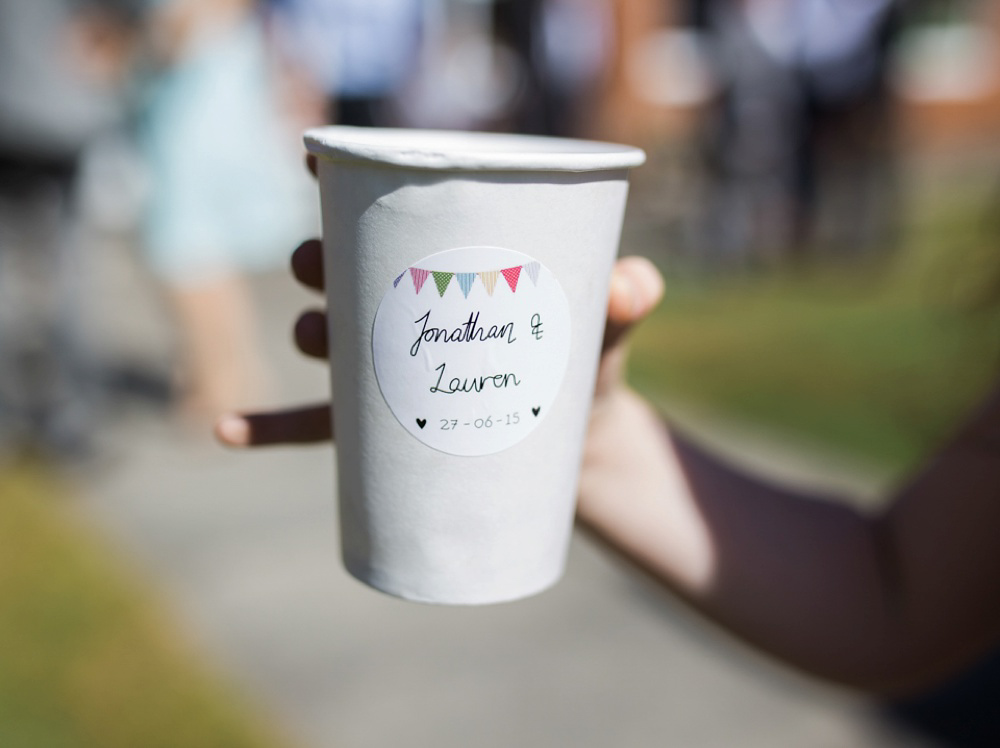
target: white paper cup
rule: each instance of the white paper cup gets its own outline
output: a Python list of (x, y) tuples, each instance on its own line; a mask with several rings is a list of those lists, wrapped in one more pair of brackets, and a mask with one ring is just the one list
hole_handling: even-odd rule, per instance
[(343, 559), (348, 571), (364, 583), (390, 594), (418, 602), (481, 604), (517, 599), (544, 590), (561, 578), (571, 531), (581, 457), (603, 333), (611, 268), (616, 255), (627, 194), (627, 170), (645, 161), (641, 150), (614, 144), (498, 134), (328, 127), (306, 132), (306, 148), (319, 158)]

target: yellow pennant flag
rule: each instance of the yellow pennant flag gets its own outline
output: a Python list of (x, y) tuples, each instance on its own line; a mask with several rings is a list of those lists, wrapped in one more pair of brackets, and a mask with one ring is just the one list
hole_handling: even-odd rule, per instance
[(499, 276), (500, 271), (496, 270), (484, 271), (478, 273), (479, 277), (483, 284), (489, 295), (492, 296)]

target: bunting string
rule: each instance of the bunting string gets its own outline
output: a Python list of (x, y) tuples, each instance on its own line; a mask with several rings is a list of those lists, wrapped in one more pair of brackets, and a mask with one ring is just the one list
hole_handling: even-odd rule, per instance
[[(419, 294), (429, 278), (433, 278), (433, 284), (440, 297), (443, 297), (450, 287), (452, 279), (457, 280), (457, 285), (464, 297), (468, 297), (477, 279), (482, 284), (488, 295), (493, 296), (498, 284), (498, 280), (502, 277), (512, 294), (517, 292), (521, 278), (525, 275), (532, 280), (532, 286), (537, 286), (541, 267), (537, 261), (523, 265), (487, 271), (458, 273), (442, 271), (431, 271), (416, 267), (408, 268), (415, 293)], [(402, 279), (408, 272), (404, 271), (393, 282), (394, 288), (398, 288)]]

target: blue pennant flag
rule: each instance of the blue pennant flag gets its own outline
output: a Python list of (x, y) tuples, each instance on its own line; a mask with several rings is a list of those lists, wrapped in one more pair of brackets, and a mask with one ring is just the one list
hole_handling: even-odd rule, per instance
[(460, 287), (465, 297), (467, 298), (476, 277), (476, 273), (457, 273), (456, 277)]

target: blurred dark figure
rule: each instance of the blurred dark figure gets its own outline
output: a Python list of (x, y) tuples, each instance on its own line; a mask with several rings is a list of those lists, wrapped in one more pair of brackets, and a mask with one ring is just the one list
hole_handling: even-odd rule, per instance
[(277, 46), (286, 63), (296, 71), (300, 85), (311, 85), (325, 102), (325, 119), (332, 123), (357, 126), (384, 126), (396, 124), (393, 109), (394, 99), (418, 69), (424, 6), (423, 0), (268, 0), (270, 25)]
[(588, 106), (606, 68), (612, 44), (612, 14), (607, 0), (497, 0), (493, 7), (493, 26), (497, 41), (515, 52), (522, 68), (521, 89), (510, 114), (509, 129), (517, 132), (561, 136), (585, 136), (592, 125), (587, 121)]
[(82, 264), (78, 202), (78, 177), (82, 157), (89, 144), (116, 121), (119, 111), (114, 93), (117, 61), (117, 34), (129, 16), (126, 6), (114, 2), (55, 0), (0, 0), (0, 444), (31, 448), (60, 457), (83, 452), (90, 424), (92, 373), (81, 330)]
[(892, 176), (893, 114), (887, 81), (889, 50), (900, 24), (901, 0), (692, 0), (691, 21), (706, 34), (721, 93), (706, 122), (704, 146), (710, 181), (704, 243), (724, 255), (718, 259), (740, 262), (763, 253), (794, 254), (816, 245), (854, 253), (890, 240), (895, 189)]

